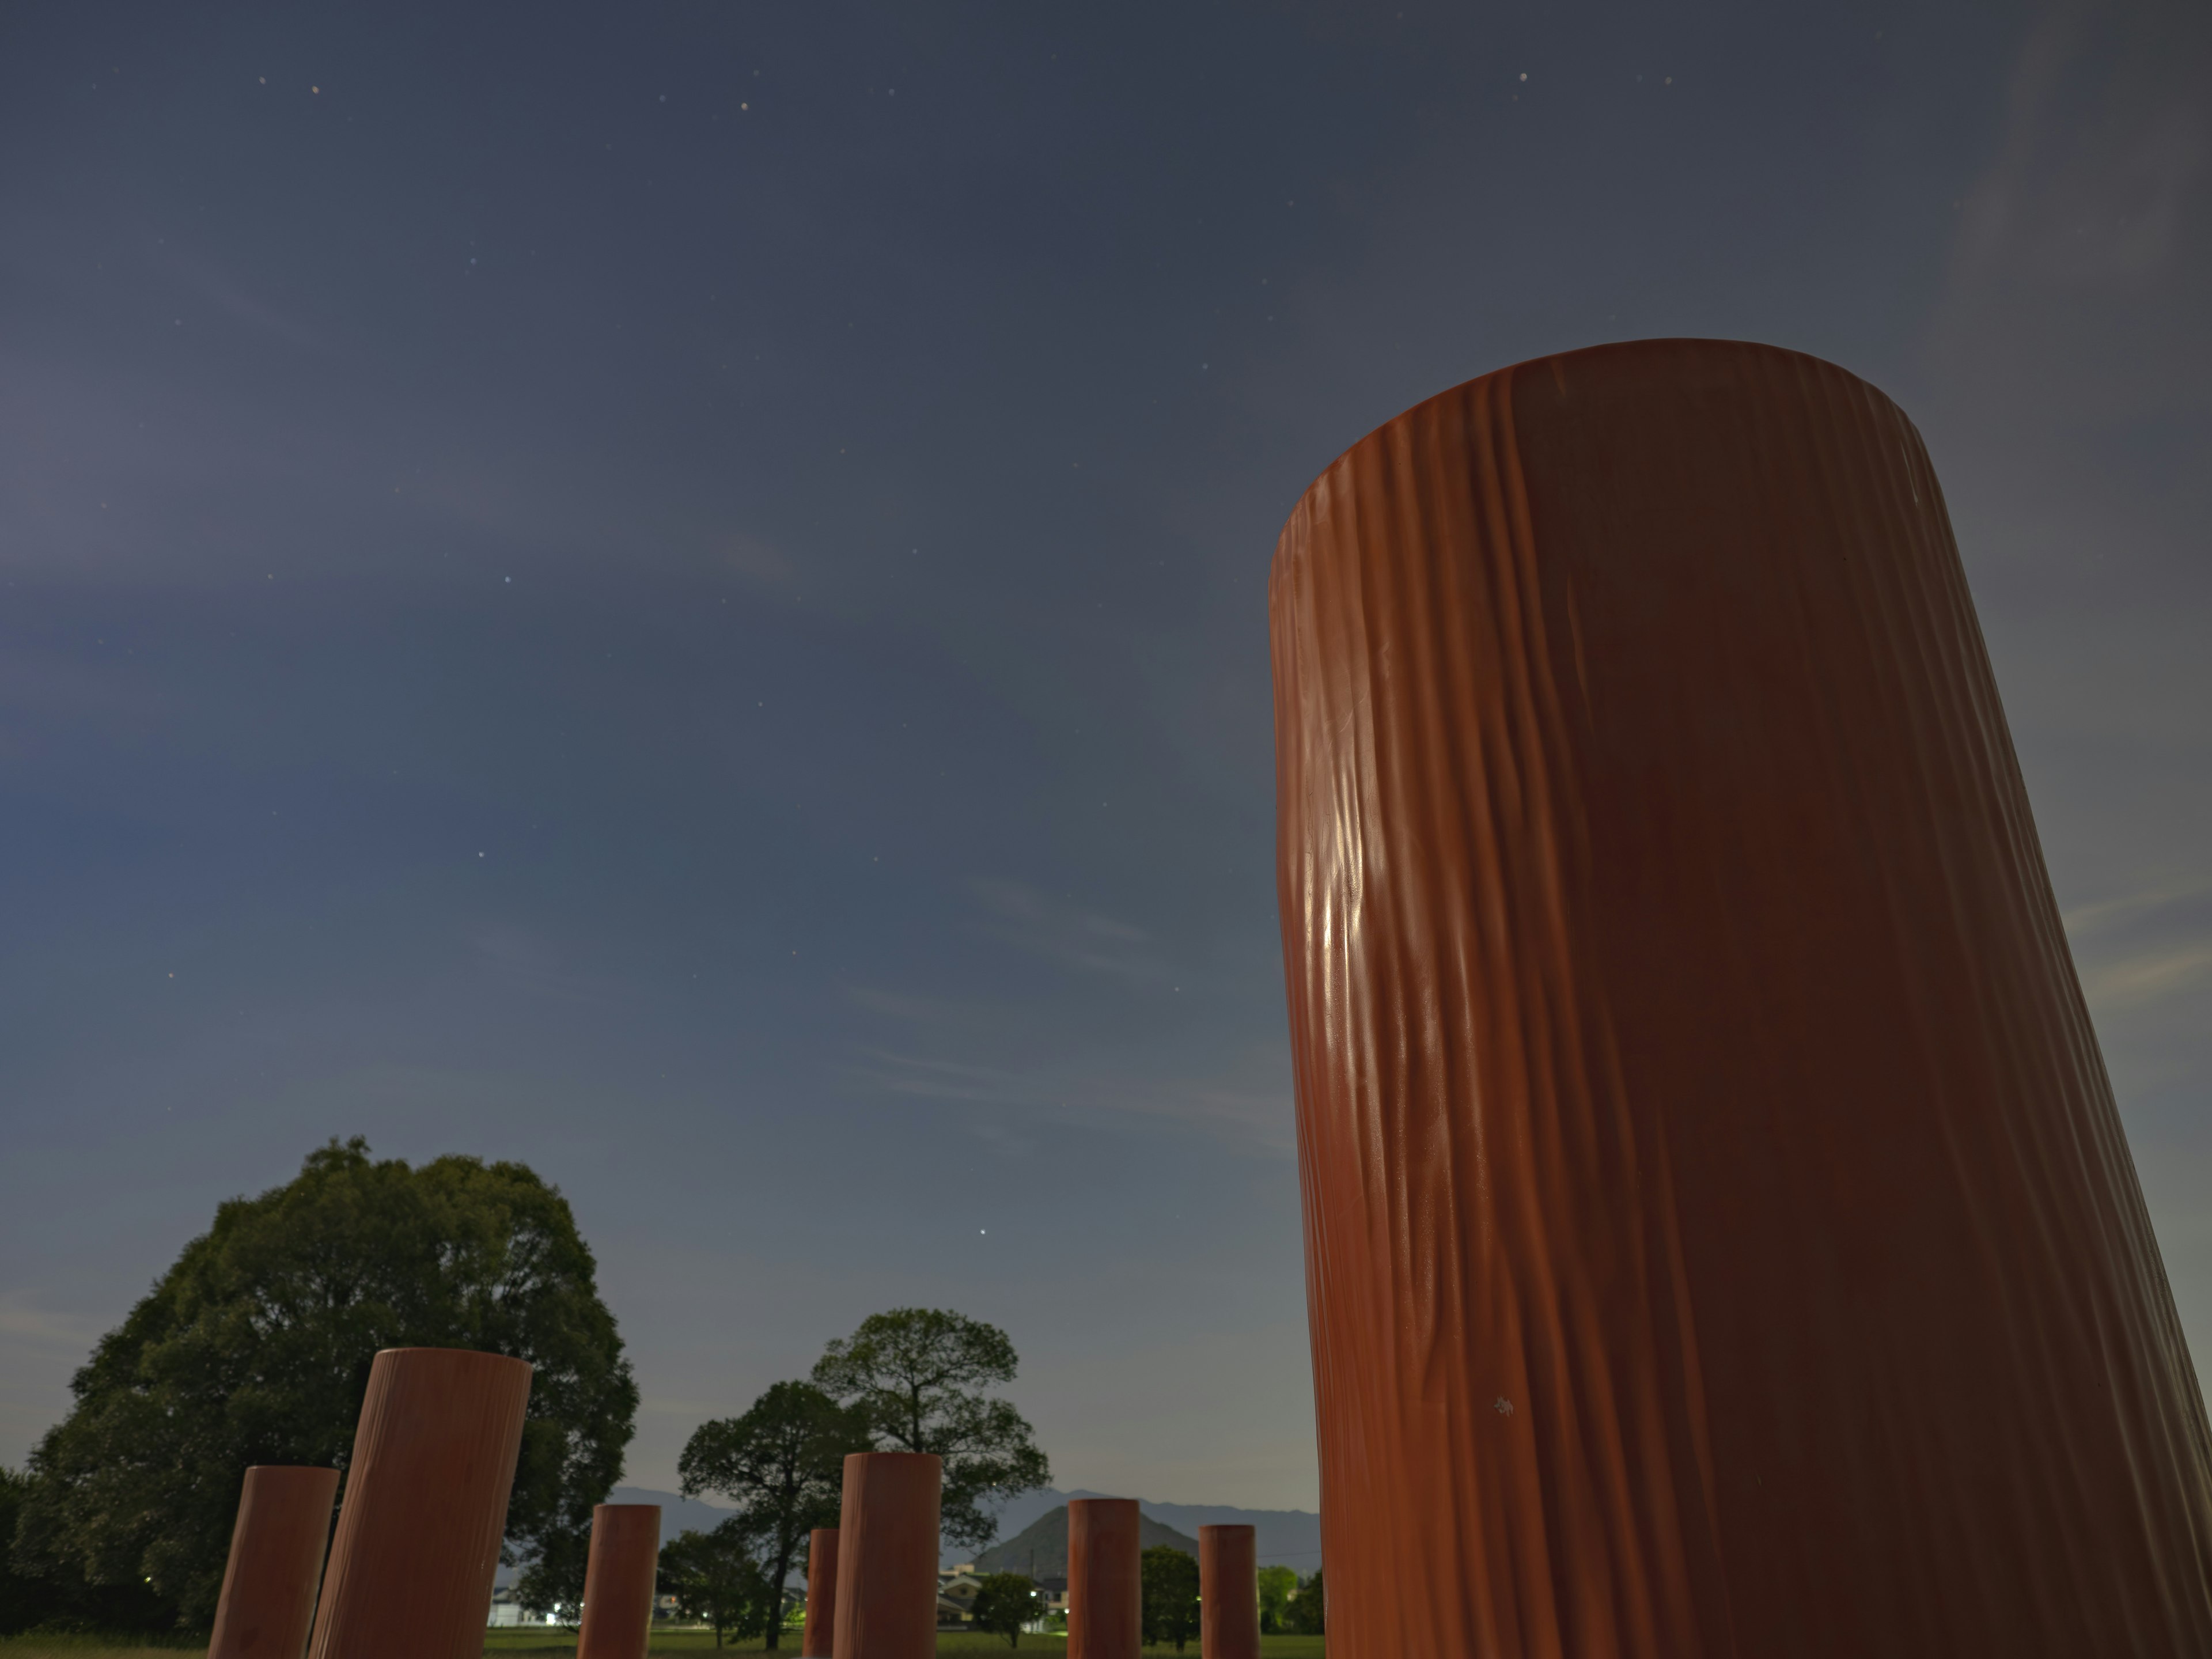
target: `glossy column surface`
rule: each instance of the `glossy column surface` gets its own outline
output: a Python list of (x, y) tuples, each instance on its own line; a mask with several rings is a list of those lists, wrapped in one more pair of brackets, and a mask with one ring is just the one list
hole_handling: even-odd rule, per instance
[(839, 1532), (838, 1528), (815, 1528), (810, 1532), (806, 1579), (805, 1615), (800, 1652), (801, 1659), (834, 1659), (834, 1638), (838, 1580)]
[(1881, 392), (1826, 362), (1753, 344), (1659, 340), (1600, 348), (1508, 368), (1430, 400), (1364, 438), (1316, 481), (1283, 532), (1273, 574), (1280, 889), (1297, 1095), (1333, 1659), (1418, 1655), (2048, 1656), (2212, 1654), (2212, 1464), (2203, 1407), (2066, 944), (1940, 490), (1917, 431)]
[(209, 1659), (300, 1659), (310, 1634), (339, 1473), (328, 1468), (263, 1465), (246, 1469), (209, 1651)]
[(933, 1659), (935, 1653), (941, 1461), (930, 1454), (884, 1452), (853, 1454), (845, 1457), (837, 1546), (837, 1584), (832, 1651), (835, 1659)]
[(1140, 1518), (1138, 1500), (1118, 1498), (1072, 1499), (1068, 1505), (1068, 1659), (1136, 1659), (1141, 1645)]
[(381, 1351), (374, 1358), (350, 1459), (310, 1651), (313, 1659), (473, 1659), (480, 1655), (532, 1379), (531, 1364), (520, 1359), (468, 1351), (413, 1347)]
[(1198, 1531), (1200, 1587), (1200, 1659), (1260, 1659), (1260, 1623), (1256, 1582), (1256, 1534), (1251, 1525), (1201, 1525)]
[(657, 1571), (660, 1524), (660, 1506), (649, 1504), (599, 1504), (593, 1511), (576, 1659), (643, 1659), (647, 1653)]

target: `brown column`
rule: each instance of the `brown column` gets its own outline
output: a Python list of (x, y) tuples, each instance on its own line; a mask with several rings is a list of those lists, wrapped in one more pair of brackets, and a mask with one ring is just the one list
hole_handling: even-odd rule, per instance
[(1421, 404), (1360, 441), (1307, 491), (1281, 538), (1272, 580), (1281, 901), (1298, 1115), (1333, 1659), (1483, 1652), (1619, 1656), (2176, 1656), (2212, 1653), (2212, 1438), (2053, 899), (1938, 484), (1911, 422), (1872, 386), (1811, 357), (1724, 341), (1651, 341), (1585, 350), (1502, 371)]
[(263, 1465), (247, 1468), (209, 1650), (210, 1659), (300, 1659), (310, 1633), (339, 1472), (327, 1468)]
[(660, 1509), (653, 1504), (600, 1504), (594, 1507), (576, 1659), (643, 1659), (647, 1649), (659, 1546)]
[(480, 1656), (531, 1382), (532, 1367), (526, 1361), (465, 1350), (386, 1349), (375, 1356), (356, 1433), (310, 1651), (313, 1659), (476, 1659)]
[(941, 1461), (931, 1455), (886, 1452), (852, 1454), (845, 1458), (839, 1529), (833, 1659), (934, 1659)]
[(1199, 1528), (1200, 1583), (1200, 1659), (1259, 1659), (1260, 1626), (1256, 1583), (1256, 1541), (1255, 1528), (1249, 1525), (1208, 1525)]
[(834, 1638), (838, 1588), (839, 1528), (814, 1528), (810, 1534), (806, 1581), (805, 1614), (799, 1659), (834, 1659)]
[(1141, 1645), (1140, 1518), (1138, 1502), (1133, 1498), (1072, 1499), (1068, 1506), (1068, 1659), (1136, 1659)]

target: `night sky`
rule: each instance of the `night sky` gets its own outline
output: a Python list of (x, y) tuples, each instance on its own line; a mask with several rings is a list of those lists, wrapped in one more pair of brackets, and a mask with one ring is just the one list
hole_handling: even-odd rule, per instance
[(1814, 352), (1874, 380), (1921, 425), (1945, 485), (2058, 891), (2182, 1311), (2202, 1364), (2212, 1340), (2212, 9), (2203, 5), (881, 5), (160, 4), (10, 6), (0, 39), (0, 1459), (15, 1463), (66, 1407), (68, 1374), (228, 1197), (284, 1182), (325, 1138), (364, 1133), (379, 1155), (521, 1158), (572, 1200), (645, 1394), (629, 1480), (670, 1487), (681, 1442), (885, 1306), (948, 1305), (1006, 1327), (1025, 1362), (1013, 1390), (1066, 1486), (1191, 1503), (1312, 1507), (1316, 1496), (1273, 852), (1265, 580), (1278, 529), (1312, 476), (1374, 425), (1449, 385), (1533, 355), (1644, 335), (1743, 337)]

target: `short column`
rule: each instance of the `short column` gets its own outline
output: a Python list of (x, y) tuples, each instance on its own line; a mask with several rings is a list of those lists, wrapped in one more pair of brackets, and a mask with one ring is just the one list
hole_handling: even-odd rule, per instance
[(643, 1659), (647, 1653), (659, 1540), (660, 1509), (653, 1504), (600, 1504), (594, 1507), (576, 1659)]
[(295, 1466), (252, 1466), (246, 1471), (209, 1651), (210, 1659), (296, 1659), (305, 1648), (313, 1624), (319, 1583), (339, 1475), (334, 1468)]
[(1140, 1518), (1137, 1500), (1123, 1498), (1073, 1499), (1068, 1505), (1068, 1659), (1137, 1659), (1141, 1645)]
[(1200, 1659), (1258, 1659), (1260, 1631), (1256, 1578), (1256, 1534), (1251, 1525), (1204, 1525), (1199, 1528), (1200, 1586)]
[(935, 1659), (941, 1459), (928, 1454), (881, 1452), (851, 1454), (844, 1461), (832, 1659)]
[(799, 1659), (835, 1659), (834, 1634), (836, 1626), (836, 1609), (838, 1589), (839, 1528), (814, 1528), (810, 1534), (805, 1624)]
[(532, 1380), (532, 1365), (517, 1358), (462, 1350), (410, 1348), (382, 1350), (374, 1361), (347, 1474), (330, 1564), (316, 1616), (310, 1659), (479, 1659)]

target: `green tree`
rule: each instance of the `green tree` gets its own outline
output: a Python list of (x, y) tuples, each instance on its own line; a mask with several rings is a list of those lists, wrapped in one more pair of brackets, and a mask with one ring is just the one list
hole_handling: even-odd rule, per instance
[(754, 1557), (751, 1537), (732, 1521), (726, 1521), (709, 1532), (687, 1530), (662, 1547), (659, 1557), (658, 1587), (660, 1593), (675, 1596), (679, 1612), (687, 1617), (702, 1620), (713, 1627), (717, 1649), (722, 1646), (726, 1633), (743, 1638), (766, 1625), (772, 1628), (781, 1621), (769, 1611), (780, 1600)]
[(1200, 1564), (1185, 1551), (1166, 1545), (1144, 1549), (1140, 1559), (1142, 1636), (1147, 1644), (1172, 1643), (1179, 1653), (1200, 1629)]
[(1260, 1568), (1256, 1575), (1261, 1632), (1266, 1634), (1282, 1632), (1285, 1611), (1297, 1588), (1297, 1574), (1286, 1565), (1273, 1565)]
[(360, 1138), (313, 1152), (296, 1180), (253, 1198), (231, 1200), (71, 1380), (76, 1404), (33, 1453), (33, 1488), (16, 1528), (17, 1559), (29, 1571), (76, 1571), (94, 1586), (146, 1585), (170, 1622), (204, 1627), (217, 1599), (244, 1469), (252, 1463), (346, 1464), (373, 1356), (387, 1346), (438, 1346), (502, 1353), (532, 1361), (535, 1373), (507, 1517), (507, 1540), (523, 1553), (582, 1528), (621, 1471), (639, 1397), (613, 1319), (596, 1292), (594, 1261), (561, 1194), (523, 1165), (448, 1156), (413, 1170), (402, 1160), (374, 1161)]
[[(868, 1424), (862, 1411), (843, 1407), (812, 1383), (786, 1382), (774, 1384), (740, 1417), (709, 1421), (693, 1432), (678, 1459), (678, 1471), (685, 1497), (714, 1492), (732, 1499), (738, 1512), (728, 1523), (751, 1541), (769, 1583), (781, 1591), (813, 1528), (836, 1525), (841, 1503), (843, 1457), (869, 1449)], [(774, 1650), (779, 1644), (781, 1624), (780, 1601), (777, 1618), (768, 1620), (764, 1646)]]
[(1318, 1635), (1325, 1634), (1325, 1610), (1322, 1572), (1318, 1568), (1311, 1576), (1300, 1581), (1299, 1586), (1286, 1607), (1283, 1620), (1285, 1628), (1291, 1633)]
[(970, 1614), (977, 1629), (1006, 1637), (1010, 1646), (1018, 1646), (1023, 1627), (1037, 1616), (1040, 1608), (1034, 1581), (1022, 1574), (1002, 1572), (987, 1575), (981, 1580), (970, 1607)]
[(9, 1541), (16, 1537), (19, 1520), (34, 1492), (36, 1484), (29, 1474), (0, 1467), (0, 1637), (31, 1629), (88, 1632), (145, 1632), (174, 1621), (174, 1608), (140, 1582), (108, 1585), (89, 1584), (79, 1567), (38, 1547), (42, 1535), (33, 1534), (21, 1548), (9, 1550)]
[(580, 1613), (589, 1555), (589, 1533), (564, 1528), (558, 1533), (539, 1540), (531, 1559), (518, 1577), (514, 1588), (516, 1601), (527, 1611), (553, 1617), (570, 1630), (580, 1630)]
[(1030, 1426), (1009, 1401), (987, 1395), (986, 1389), (1012, 1381), (1018, 1364), (1007, 1335), (994, 1326), (942, 1310), (897, 1309), (865, 1319), (851, 1338), (829, 1343), (812, 1379), (826, 1394), (862, 1411), (878, 1440), (892, 1449), (936, 1455), (944, 1460), (941, 1533), (951, 1542), (981, 1549), (996, 1534), (996, 1504), (1049, 1483), (1050, 1468)]

